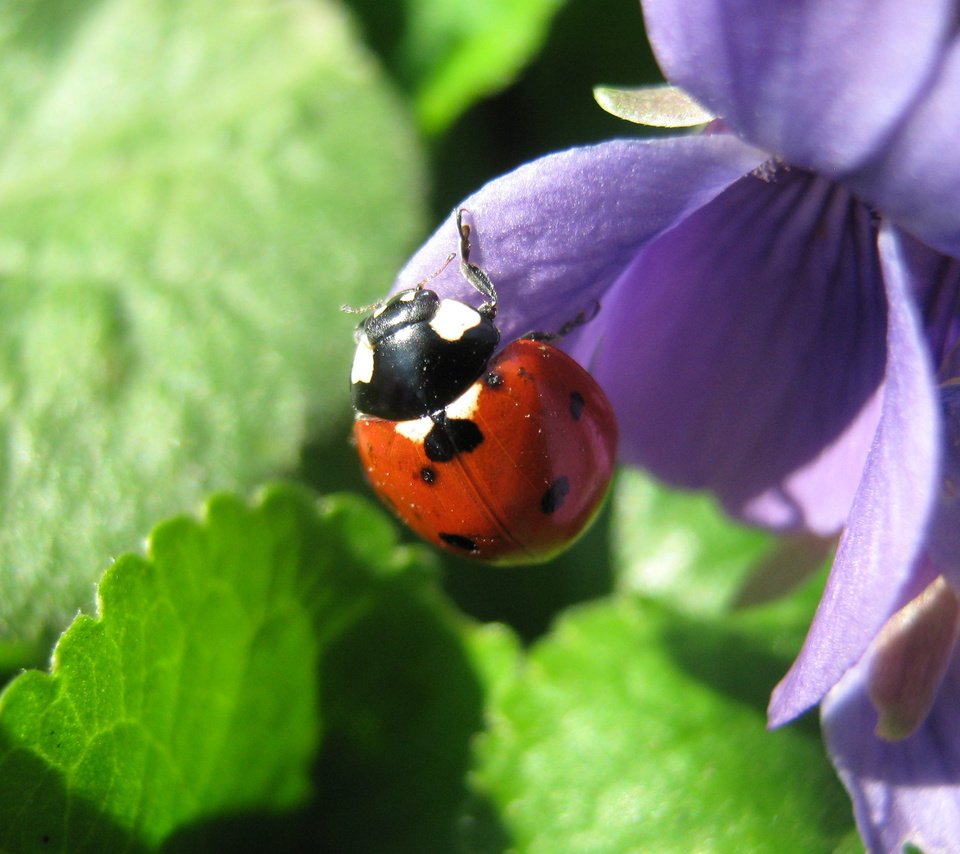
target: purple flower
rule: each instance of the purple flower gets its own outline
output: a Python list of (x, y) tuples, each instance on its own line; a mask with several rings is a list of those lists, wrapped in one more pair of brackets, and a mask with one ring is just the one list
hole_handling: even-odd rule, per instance
[[(862, 835), (872, 849), (894, 851), (908, 840), (926, 850), (955, 849), (960, 833), (960, 656), (953, 655), (960, 610), (960, 404), (953, 381), (960, 369), (960, 51), (954, 0), (793, 0), (647, 0), (648, 33), (667, 77), (723, 120), (711, 133), (667, 139), (616, 141), (548, 156), (493, 182), (465, 201), (476, 230), (474, 260), (489, 272), (500, 293), (504, 339), (532, 330), (554, 330), (598, 302), (599, 316), (568, 339), (565, 346), (598, 378), (618, 412), (624, 459), (677, 486), (712, 490), (736, 517), (777, 530), (842, 535), (825, 593), (800, 656), (772, 696), (770, 724), (782, 724), (824, 699), (824, 728), (831, 755), (852, 796)], [(408, 288), (437, 269), (452, 247), (453, 224), (447, 221), (411, 261), (397, 284)], [(467, 299), (466, 288), (449, 269), (435, 285)]]

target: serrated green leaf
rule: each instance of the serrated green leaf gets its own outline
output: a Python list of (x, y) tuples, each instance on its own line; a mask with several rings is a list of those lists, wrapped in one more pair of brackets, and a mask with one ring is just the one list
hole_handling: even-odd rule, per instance
[(254, 510), (228, 496), (211, 501), (203, 523), (179, 518), (156, 529), (147, 559), (125, 556), (108, 571), (101, 586), (102, 617), (79, 617), (58, 645), (53, 674), (27, 673), (16, 679), (0, 698), (0, 850), (89, 852), (109, 850), (187, 852), (237, 850), (451, 850), (465, 785), (470, 739), (481, 724), (481, 691), (457, 621), (433, 590), (424, 549), (396, 545), (396, 527), (366, 502), (339, 496), (316, 504), (299, 489), (273, 488)]
[(250, 809), (280, 811), (304, 801), (311, 789), (310, 767), (323, 725), (317, 676), (327, 648), (373, 607), (370, 566), (356, 548), (358, 527), (392, 550), (389, 523), (363, 503), (332, 498), (321, 516), (310, 498), (297, 489), (274, 488), (254, 510), (229, 495), (210, 501), (202, 524), (183, 517), (159, 526), (152, 536), (147, 557), (124, 556), (109, 569), (99, 587), (100, 617), (79, 616), (56, 646), (51, 674), (29, 671), (13, 681), (0, 698), (0, 850), (72, 852), (151, 848), (193, 822)]
[(489, 731), (478, 739), (474, 780), (479, 804), (467, 819), (473, 850), (492, 850), (474, 837), (508, 840), (513, 850), (561, 852), (726, 852), (831, 851), (850, 830), (849, 804), (826, 759), (818, 736), (805, 726), (766, 732), (764, 710), (770, 688), (789, 663), (732, 623), (705, 623), (638, 600), (625, 599), (584, 608), (563, 618), (552, 634), (534, 647), (512, 685), (488, 711)]
[(364, 303), (384, 291), (423, 220), (421, 168), (408, 120), (335, 7), (324, 1), (98, 0), (79, 4), (45, 0), (4, 5), (0, 13), (0, 353), (1, 436), (0, 638), (30, 640), (88, 603), (98, 567), (125, 549), (157, 518), (194, 506), (210, 489), (245, 487), (276, 471), (293, 469), (307, 432), (339, 427), (344, 409), (354, 319), (339, 313), (341, 303)]

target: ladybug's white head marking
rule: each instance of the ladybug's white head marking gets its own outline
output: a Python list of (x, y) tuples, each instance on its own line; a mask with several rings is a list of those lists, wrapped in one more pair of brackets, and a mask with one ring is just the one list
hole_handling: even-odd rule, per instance
[(411, 420), (395, 422), (394, 427), (395, 431), (400, 435), (417, 443), (422, 443), (433, 428), (435, 422), (428, 416)]
[(372, 379), (374, 371), (374, 351), (366, 335), (361, 335), (359, 339), (352, 366), (351, 375), (351, 384), (362, 383), (369, 383)]
[(478, 405), (479, 396), (483, 388), (483, 383), (479, 382), (475, 382), (458, 398), (446, 407), (445, 411), (448, 418), (462, 420), (472, 420)]
[(433, 318), (429, 321), (429, 325), (438, 336), (446, 341), (455, 342), (460, 340), (467, 331), (479, 325), (483, 319), (481, 314), (475, 309), (459, 301), (448, 299), (442, 299)]

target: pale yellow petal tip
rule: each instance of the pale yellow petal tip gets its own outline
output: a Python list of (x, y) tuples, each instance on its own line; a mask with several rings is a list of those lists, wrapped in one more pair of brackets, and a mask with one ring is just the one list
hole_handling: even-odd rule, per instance
[(908, 738), (922, 726), (935, 702), (944, 676), (952, 659), (960, 634), (960, 596), (941, 575), (919, 595), (889, 618), (873, 642), (872, 657), (867, 677), (867, 693), (878, 715), (875, 733), (879, 738), (893, 742)]
[(681, 89), (668, 85), (623, 89), (600, 86), (593, 88), (594, 99), (607, 112), (619, 118), (642, 125), (664, 128), (685, 128), (705, 124), (716, 118)]
[(880, 714), (874, 733), (877, 738), (892, 743), (904, 740), (915, 733), (925, 718), (915, 719), (902, 719), (894, 714)]

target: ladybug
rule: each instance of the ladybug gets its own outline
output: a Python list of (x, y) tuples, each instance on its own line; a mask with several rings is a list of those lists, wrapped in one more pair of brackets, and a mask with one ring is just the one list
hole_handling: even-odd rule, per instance
[(478, 309), (453, 299), (442, 299), (423, 285), (401, 291), (359, 323), (351, 380), (353, 404), (357, 412), (353, 434), (366, 477), (381, 499), (414, 531), (437, 546), (460, 555), (498, 564), (534, 563), (547, 560), (565, 549), (587, 528), (599, 510), (614, 470), (618, 428), (611, 405), (591, 375), (550, 342), (551, 336), (536, 334), (514, 340), (494, 355), (501, 336), (495, 325), (497, 294), (487, 274), (469, 261), (470, 229), (459, 210), (456, 215), (461, 273), (484, 299)]

